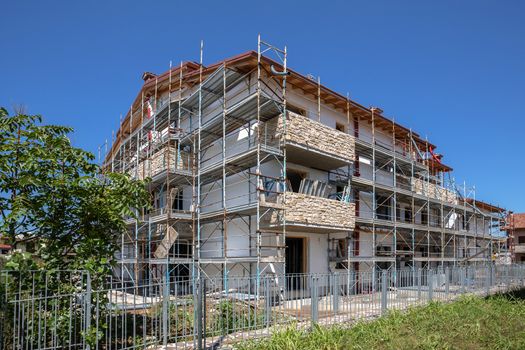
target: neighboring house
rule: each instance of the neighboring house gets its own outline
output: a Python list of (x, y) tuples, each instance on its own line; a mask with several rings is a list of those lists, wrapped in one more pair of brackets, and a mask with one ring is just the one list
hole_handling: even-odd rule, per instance
[(507, 221), (507, 225), (506, 229), (508, 233), (509, 245), (511, 256), (513, 262), (525, 262), (525, 213), (511, 213), (508, 217)]
[(128, 219), (129, 233), (123, 237), (117, 276), (138, 281), (160, 278), (168, 271), (173, 276), (185, 277), (195, 273), (197, 267), (206, 274), (223, 276), (295, 273), (322, 273), (332, 271), (376, 271), (381, 269), (420, 268), (488, 262), (501, 242), (499, 225), (505, 213), (504, 209), (476, 200), (472, 189), (457, 186), (436, 146), (410, 129), (387, 118), (379, 108), (368, 108), (322, 85), (316, 80), (287, 68), (285, 52), (269, 46), (267, 53), (278, 52), (281, 61), (250, 51), (206, 67), (189, 61), (160, 75), (144, 73), (144, 84), (120, 126), (105, 161), (105, 169), (127, 173), (139, 179), (149, 177), (153, 210), (138, 212), (139, 220)]
[(9, 245), (0, 243), (0, 256), (4, 256), (8, 254), (11, 250), (13, 248)]

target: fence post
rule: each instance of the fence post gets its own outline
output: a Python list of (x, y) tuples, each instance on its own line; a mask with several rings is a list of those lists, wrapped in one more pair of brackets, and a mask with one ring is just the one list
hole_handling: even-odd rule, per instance
[(5, 315), (6, 315), (8, 310), (8, 301), (7, 294), (8, 296), (7, 272), (1, 271), (0, 272), (0, 284), (4, 284), (2, 281), (5, 273), (5, 290), (4, 293), (0, 293), (0, 345), (4, 345), (4, 323), (6, 322), (4, 314)]
[(91, 310), (92, 290), (90, 273), (86, 271), (86, 283), (85, 306), (85, 332), (83, 336), (84, 340), (85, 349), (89, 350), (90, 348), (90, 344), (86, 341), (86, 337), (89, 333), (89, 332), (91, 325)]
[(418, 268), (417, 275), (417, 279), (418, 283), (417, 288), (417, 296), (418, 302), (421, 298), (421, 286), (422, 280), (421, 282), (422, 277), (422, 273), (421, 268)]
[(168, 305), (169, 299), (169, 276), (167, 272), (167, 270), (164, 276), (163, 291), (162, 314), (162, 319), (163, 325), (162, 323), (163, 333), (163, 344), (165, 348), (167, 346), (168, 334), (168, 309), (169, 303)]
[(264, 289), (265, 295), (265, 311), (266, 327), (269, 327), (271, 322), (271, 298), (269, 278), (270, 277), (266, 276), (264, 277), (263, 278)]
[(198, 276), (195, 280), (196, 281), (195, 294), (195, 299), (196, 313), (195, 322), (197, 323), (195, 328), (197, 333), (197, 349), (202, 350), (203, 346), (202, 341), (202, 329), (203, 325), (202, 320), (202, 289), (201, 280)]
[(388, 295), (387, 282), (387, 273), (386, 271), (382, 271), (381, 278), (381, 314), (385, 316), (387, 309), (387, 299)]
[(464, 267), (459, 267), (459, 272), (458, 270), (460, 282), (460, 291), (462, 294), (465, 293), (465, 286)]
[(450, 280), (450, 270), (448, 266), (445, 269), (445, 299), (448, 300), (449, 298)]
[(494, 271), (492, 263), (489, 263), (489, 288), (493, 288), (492, 287), (494, 283)]
[(201, 284), (201, 290), (202, 306), (201, 310), (202, 314), (202, 326), (201, 326), (203, 337), (203, 347), (206, 348), (207, 331), (206, 327), (207, 321), (207, 303), (206, 296), (207, 284), (207, 280), (205, 277), (201, 276), (202, 279)]
[(503, 279), (503, 290), (506, 291), (508, 290), (508, 265), (506, 265), (504, 266)]
[(332, 277), (332, 301), (333, 305), (332, 306), (334, 314), (336, 314), (339, 310), (339, 294), (338, 290), (339, 280), (339, 273), (336, 272)]
[(312, 276), (311, 283), (311, 318), (312, 326), (317, 323), (318, 319), (318, 277), (316, 276)]
[(428, 272), (427, 280), (428, 290), (428, 300), (431, 301), (433, 300), (433, 296), (434, 280), (434, 273), (432, 269), (429, 269)]
[(487, 296), (490, 295), (490, 286), (491, 288), (490, 277), (491, 273), (490, 268), (488, 265), (486, 268), (486, 277), (485, 281), (486, 287), (486, 294)]

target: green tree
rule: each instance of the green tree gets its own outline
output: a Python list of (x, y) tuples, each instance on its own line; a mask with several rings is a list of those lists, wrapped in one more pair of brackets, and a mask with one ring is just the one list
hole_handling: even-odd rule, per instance
[(41, 116), (18, 113), (10, 116), (5, 108), (0, 109), (0, 234), (7, 242), (15, 247), (22, 243), (35, 245), (35, 254), (46, 269), (82, 269), (98, 274), (108, 274), (118, 247), (118, 239), (126, 228), (124, 216), (134, 216), (135, 209), (147, 206), (149, 201), (144, 182), (135, 180), (124, 174), (108, 173), (102, 174), (100, 167), (94, 163), (94, 157), (91, 153), (72, 146), (68, 135), (73, 129), (63, 126), (43, 125)]
[[(29, 300), (44, 290), (48, 297), (39, 303), (39, 324), (32, 322), (24, 326), (26, 332), (24, 341), (31, 343), (42, 341), (52, 343), (57, 336), (65, 346), (74, 342), (72, 337), (81, 336), (92, 346), (104, 335), (93, 328), (80, 329), (85, 310), (78, 300), (66, 295), (80, 295), (86, 291), (87, 280), (84, 272), (64, 278), (64, 273), (57, 270), (82, 270), (88, 272), (93, 290), (101, 290), (104, 286), (105, 279), (113, 267), (120, 237), (126, 231), (125, 216), (134, 216), (136, 211), (149, 205), (149, 198), (144, 181), (132, 180), (127, 174), (106, 173), (95, 163), (93, 155), (81, 149), (73, 147), (68, 136), (73, 130), (65, 126), (43, 125), (41, 116), (19, 113), (9, 115), (5, 108), (0, 108), (0, 238), (16, 248), (20, 243), (34, 247), (29, 253), (12, 253), (3, 267), (11, 272), (0, 274), (0, 346), (11, 347), (14, 329), (11, 323), (15, 310), (9, 302), (10, 298)], [(29, 337), (30, 331), (39, 328), (42, 322), (54, 325), (55, 336), (44, 334), (40, 340)], [(100, 327), (103, 327), (107, 298), (106, 293), (100, 291), (98, 295)]]

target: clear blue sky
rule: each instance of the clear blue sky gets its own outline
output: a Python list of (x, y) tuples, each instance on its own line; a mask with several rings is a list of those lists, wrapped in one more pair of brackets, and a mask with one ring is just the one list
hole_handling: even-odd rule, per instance
[(289, 66), (301, 72), (320, 76), (324, 84), (344, 94), (348, 91), (353, 99), (367, 106), (381, 106), (386, 115), (428, 137), (445, 156), (444, 161), (453, 167), (456, 179), (476, 186), (478, 198), (518, 211), (525, 211), (525, 140), (525, 1), (297, 1), (293, 2), (277, 1), (27, 1), (3, 1), (0, 13), (0, 104), (10, 109), (15, 104), (24, 104), (30, 113), (42, 114), (48, 123), (66, 124), (75, 128), (74, 143), (94, 152), (118, 126), (120, 114), (125, 114), (141, 85), (142, 71), (162, 72), (168, 69), (169, 61), (198, 60), (199, 42), (205, 40), (204, 63), (209, 64), (228, 56), (256, 48), (257, 32), (270, 42), (289, 47)]

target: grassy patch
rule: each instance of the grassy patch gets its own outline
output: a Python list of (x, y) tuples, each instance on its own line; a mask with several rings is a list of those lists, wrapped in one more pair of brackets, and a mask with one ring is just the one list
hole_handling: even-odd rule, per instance
[(414, 308), (404, 312), (393, 311), (387, 316), (371, 322), (360, 322), (348, 330), (336, 327), (328, 328), (317, 327), (310, 332), (301, 331), (291, 328), (275, 334), (270, 338), (258, 341), (250, 341), (238, 344), (237, 348), (241, 350), (280, 349), (395, 349), (525, 349), (525, 301), (521, 298), (525, 293), (520, 292), (486, 298), (464, 297), (455, 302), (447, 304), (433, 303), (426, 306)]

